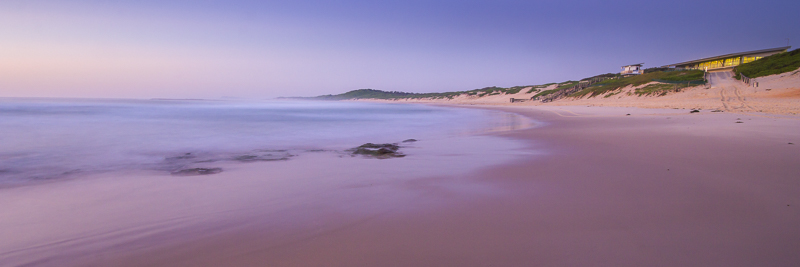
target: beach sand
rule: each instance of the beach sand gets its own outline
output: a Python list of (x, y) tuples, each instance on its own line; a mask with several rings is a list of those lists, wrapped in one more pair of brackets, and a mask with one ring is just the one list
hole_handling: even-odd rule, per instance
[[(409, 179), (381, 178), (394, 176), (376, 171), (392, 169), (391, 159), (356, 171), (366, 165), (341, 165), (353, 175), (375, 174), (371, 178), (343, 183), (303, 178), (281, 181), (282, 185), (309, 189), (297, 191), (281, 187), (270, 189), (255, 188), (230, 197), (245, 202), (262, 189), (289, 193), (268, 203), (245, 203), (274, 213), (213, 214), (192, 220), (203, 223), (160, 232), (143, 233), (127, 242), (86, 251), (78, 251), (36, 262), (36, 266), (797, 266), (800, 262), (800, 147), (800, 120), (796, 117), (703, 112), (691, 114), (686, 110), (595, 107), (497, 107), (479, 106), (527, 115), (541, 122), (539, 127), (490, 134), (521, 141), (525, 144), (513, 162), (462, 171)], [(268, 163), (203, 178), (204, 183), (222, 184), (211, 180), (232, 179), (230, 183), (245, 181), (236, 178), (267, 172)], [(164, 193), (180, 192), (173, 183)], [(444, 171), (459, 165), (440, 165)], [(184, 201), (204, 198), (199, 194)]]

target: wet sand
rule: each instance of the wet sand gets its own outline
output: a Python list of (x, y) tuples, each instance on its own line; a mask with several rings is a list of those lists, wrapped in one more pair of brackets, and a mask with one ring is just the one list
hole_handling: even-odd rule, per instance
[[(320, 185), (307, 179), (295, 186), (313, 188), (301, 194), (284, 196), (272, 204), (252, 203), (274, 211), (265, 213), (245, 213), (196, 226), (148, 234), (133, 240), (102, 249), (48, 259), (37, 264), (47, 266), (523, 266), (797, 266), (800, 262), (800, 149), (800, 122), (799, 118), (703, 112), (691, 115), (687, 110), (665, 110), (599, 107), (479, 107), (505, 110), (529, 116), (545, 123), (542, 127), (493, 134), (524, 142), (526, 146), (513, 163), (459, 172), (458, 162), (440, 167), (447, 171), (436, 176), (410, 179), (392, 179), (396, 174), (377, 172), (372, 178), (353, 183)], [(352, 175), (364, 175), (392, 167), (384, 164)], [(224, 175), (249, 175), (250, 170)]]

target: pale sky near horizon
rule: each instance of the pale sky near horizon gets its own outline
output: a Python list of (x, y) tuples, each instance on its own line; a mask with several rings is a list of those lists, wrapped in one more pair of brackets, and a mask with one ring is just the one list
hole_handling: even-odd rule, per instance
[(397, 1), (215, 1), (36, 1), (0, 0), (0, 97), (195, 98), (229, 97), (259, 99), (281, 96), (309, 96), (340, 93), (359, 88), (414, 92), (437, 92), (476, 89), (488, 86), (515, 86), (574, 80), (608, 72), (618, 72), (621, 65), (644, 62), (646, 68), (722, 54), (785, 46), (788, 38), (794, 49), (800, 45), (800, 1), (744, 1), (521, 1), (505, 0), (483, 1), (419, 0)]

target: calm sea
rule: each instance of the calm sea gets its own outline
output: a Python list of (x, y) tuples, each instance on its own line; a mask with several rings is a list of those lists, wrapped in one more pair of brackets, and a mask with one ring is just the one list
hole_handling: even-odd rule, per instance
[(423, 105), (340, 102), (269, 101), (255, 102), (187, 100), (86, 100), (64, 99), (0, 99), (0, 185), (54, 179), (90, 173), (135, 170), (173, 171), (195, 162), (246, 160), (283, 161), (306, 152), (325, 151), (341, 151), (366, 143), (397, 143), (407, 139), (434, 140), (473, 134), (500, 127), (516, 127), (520, 118), (501, 112), (473, 109), (439, 107)]

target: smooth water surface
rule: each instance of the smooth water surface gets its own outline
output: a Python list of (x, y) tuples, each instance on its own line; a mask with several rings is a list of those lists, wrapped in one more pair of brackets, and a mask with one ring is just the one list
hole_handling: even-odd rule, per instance
[(300, 153), (325, 150), (340, 151), (365, 143), (396, 143), (408, 139), (432, 140), (476, 133), (489, 129), (518, 123), (507, 114), (494, 111), (401, 104), (388, 104), (355, 102), (267, 101), (259, 102), (184, 100), (87, 100), (65, 99), (2, 99), (0, 103), (0, 184), (23, 183), (28, 181), (47, 180), (87, 173), (144, 169), (148, 170), (171, 171), (184, 167), (191, 162), (209, 162), (253, 158), (263, 160), (287, 160)]

